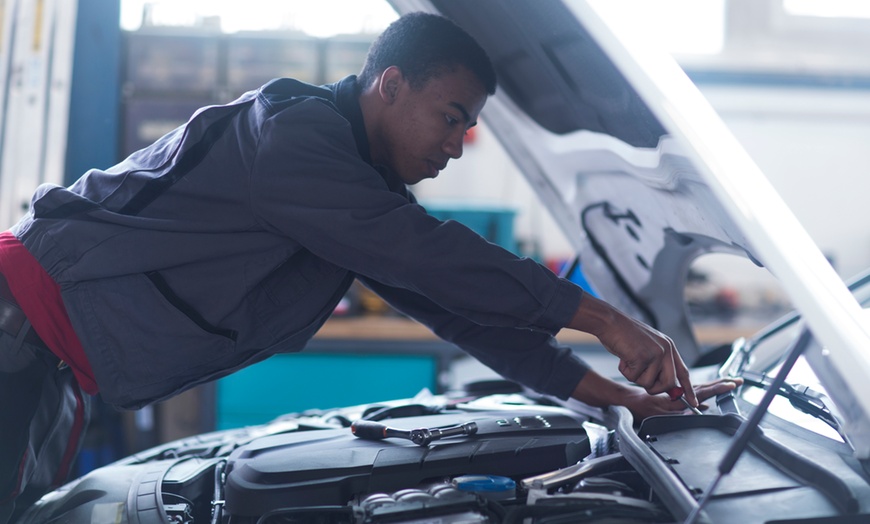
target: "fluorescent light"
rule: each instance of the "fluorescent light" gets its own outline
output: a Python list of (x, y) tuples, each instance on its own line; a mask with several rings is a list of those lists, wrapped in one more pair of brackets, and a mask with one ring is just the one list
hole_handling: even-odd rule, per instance
[(865, 0), (783, 0), (783, 6), (786, 12), (792, 15), (805, 16), (831, 17), (846, 18), (870, 18), (870, 3)]
[(316, 37), (326, 37), (340, 34), (379, 33), (398, 16), (385, 0), (248, 0), (241, 2), (234, 0), (121, 0), (121, 27), (126, 30), (136, 30), (142, 26), (144, 13), (148, 10), (151, 24), (170, 26), (193, 26), (204, 25), (205, 21), (219, 21), (221, 31), (229, 33), (243, 31), (272, 30), (299, 30)]

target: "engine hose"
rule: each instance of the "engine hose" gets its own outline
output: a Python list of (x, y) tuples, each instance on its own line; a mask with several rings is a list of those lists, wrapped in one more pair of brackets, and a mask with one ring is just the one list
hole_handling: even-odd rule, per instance
[(215, 465), (214, 484), (214, 491), (212, 505), (212, 515), (211, 524), (220, 524), (222, 517), (222, 510), (225, 502), (223, 498), (224, 474), (226, 464), (226, 460), (221, 460)]

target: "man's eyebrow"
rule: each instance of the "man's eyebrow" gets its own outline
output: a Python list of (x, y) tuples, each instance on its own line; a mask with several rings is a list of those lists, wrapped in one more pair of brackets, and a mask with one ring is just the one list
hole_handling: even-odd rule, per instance
[(475, 126), (477, 122), (472, 122), (470, 116), (468, 112), (461, 103), (455, 102), (449, 102), (449, 106), (450, 105), (455, 108), (462, 113), (464, 120), (469, 123), (469, 127)]

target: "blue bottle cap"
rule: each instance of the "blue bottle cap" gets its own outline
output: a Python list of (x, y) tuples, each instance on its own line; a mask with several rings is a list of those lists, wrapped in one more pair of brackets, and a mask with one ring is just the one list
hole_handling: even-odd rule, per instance
[(463, 475), (453, 479), (453, 483), (457, 489), (468, 492), (489, 493), (511, 491), (515, 489), (516, 485), (515, 481), (507, 477), (491, 475)]

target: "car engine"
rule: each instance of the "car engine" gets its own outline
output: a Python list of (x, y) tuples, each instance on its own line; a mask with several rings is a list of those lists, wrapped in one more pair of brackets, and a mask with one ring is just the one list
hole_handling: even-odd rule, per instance
[(45, 497), (25, 514), (22, 522), (43, 522), (63, 516), (74, 522), (118, 521), (113, 517), (124, 513), (128, 522), (255, 524), (300, 523), (444, 523), (549, 522), (572, 522), (610, 518), (628, 522), (667, 522), (673, 520), (644, 480), (617, 451), (615, 433), (570, 409), (517, 394), (460, 399), (433, 397), (425, 405), (407, 401), (287, 415), (263, 426), (216, 432), (163, 445), (95, 471)]
[(43, 524), (47, 522), (229, 524), (337, 523), (341, 524), (516, 523), (636, 523), (679, 522), (743, 524), (747, 522), (781, 522), (796, 518), (833, 518), (845, 523), (867, 516), (862, 493), (870, 492), (866, 471), (852, 459), (849, 447), (776, 417), (768, 417), (750, 439), (733, 472), (724, 478), (702, 513), (698, 504), (718, 474), (717, 466), (752, 406), (733, 393), (721, 395), (704, 415), (669, 415), (650, 417), (637, 424), (623, 407), (593, 408), (574, 401), (563, 402), (521, 391), (503, 393), (423, 395), (414, 398), (331, 410), (312, 410), (282, 416), (267, 424), (198, 435), (150, 449), (94, 471), (44, 496), (18, 520), (18, 524)]

